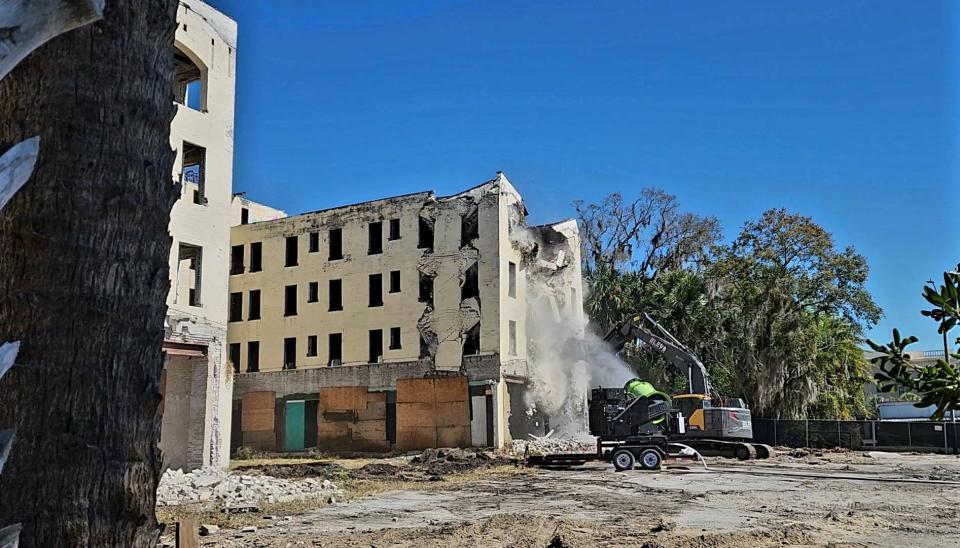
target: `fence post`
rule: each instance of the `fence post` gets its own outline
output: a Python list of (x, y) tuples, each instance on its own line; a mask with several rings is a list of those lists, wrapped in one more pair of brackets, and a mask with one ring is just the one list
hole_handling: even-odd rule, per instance
[(804, 419), (805, 425), (805, 436), (806, 440), (805, 444), (805, 448), (809, 448), (810, 447), (809, 440), (809, 419)]
[(842, 440), (840, 422), (841, 421), (837, 420), (837, 424), (838, 444), (838, 448), (842, 448), (843, 447)]
[(948, 440), (947, 433), (948, 427), (947, 429), (947, 425), (944, 421), (944, 423), (942, 423), (944, 438), (944, 450), (945, 454), (949, 454), (948, 447)]
[(911, 430), (910, 425), (911, 427), (911, 423), (909, 420), (907, 423), (908, 447), (912, 448), (912, 441)]
[(778, 445), (777, 438), (777, 427), (778, 419), (774, 419), (772, 420), (773, 424), (773, 444), (774, 446)]

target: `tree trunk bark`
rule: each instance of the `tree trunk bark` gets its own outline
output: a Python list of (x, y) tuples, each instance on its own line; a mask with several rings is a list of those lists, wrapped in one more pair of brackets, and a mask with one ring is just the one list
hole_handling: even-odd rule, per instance
[(58, 36), (31, 54), (0, 83), (0, 151), (35, 135), (42, 139), (34, 175), (0, 212), (0, 341), (23, 341), (16, 364), (0, 381), (0, 429), (16, 428), (16, 440), (0, 478), (0, 527), (22, 522), (22, 546), (155, 546), (159, 532), (154, 511), (155, 493), (161, 470), (158, 403), (170, 245), (169, 212), (177, 195), (171, 177), (174, 156), (168, 138), (173, 117), (172, 84), (176, 0), (109, 0), (102, 21)]

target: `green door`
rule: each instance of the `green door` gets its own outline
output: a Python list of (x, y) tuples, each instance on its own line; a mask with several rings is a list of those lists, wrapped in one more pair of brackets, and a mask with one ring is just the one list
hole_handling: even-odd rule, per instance
[(300, 451), (304, 449), (305, 409), (305, 402), (301, 400), (299, 401), (290, 401), (286, 402), (285, 415), (285, 437), (284, 450), (289, 451)]

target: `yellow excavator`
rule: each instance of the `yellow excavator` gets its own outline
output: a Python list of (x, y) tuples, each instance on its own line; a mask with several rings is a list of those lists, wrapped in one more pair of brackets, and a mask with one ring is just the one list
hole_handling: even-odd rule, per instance
[(617, 353), (628, 343), (638, 341), (659, 354), (687, 379), (688, 392), (670, 397), (658, 391), (649, 383), (640, 379), (629, 380), (624, 387), (627, 397), (667, 400), (683, 418), (686, 426), (668, 433), (669, 441), (688, 445), (705, 455), (736, 457), (742, 460), (753, 458), (768, 458), (773, 451), (769, 446), (752, 442), (752, 420), (750, 411), (741, 398), (721, 398), (716, 396), (706, 368), (696, 355), (647, 314), (641, 314), (628, 319), (609, 331), (604, 339)]

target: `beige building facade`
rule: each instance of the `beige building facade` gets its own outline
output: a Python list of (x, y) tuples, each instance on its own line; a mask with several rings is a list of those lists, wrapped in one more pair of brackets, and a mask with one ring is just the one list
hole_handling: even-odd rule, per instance
[[(579, 240), (575, 221), (540, 227), (526, 227), (526, 209), (518, 191), (501, 172), (494, 179), (452, 196), (438, 197), (432, 192), (416, 193), (286, 217), (279, 211), (235, 198), (231, 243), (228, 306), (228, 358), (235, 372), (233, 445), (292, 451), (316, 445), (333, 449), (400, 449), (442, 445), (501, 446), (530, 427), (529, 417), (522, 417), (524, 387), (528, 379), (527, 328), (533, 298), (557, 315), (582, 318)], [(537, 287), (527, 287), (535, 274)]]
[(230, 408), (233, 374), (226, 362), (228, 269), (232, 197), (232, 177), (237, 31), (236, 22), (201, 1), (179, 2), (174, 51), (176, 69), (174, 91), (178, 109), (171, 128), (171, 146), (176, 152), (173, 180), (181, 185), (181, 196), (172, 208), (170, 227), (172, 242), (170, 261), (171, 288), (167, 302), (164, 350), (166, 358), (161, 387), (163, 394), (161, 440), (165, 466), (188, 469), (204, 466), (226, 466), (229, 461)]

